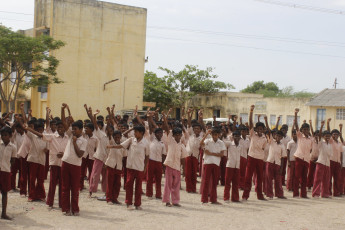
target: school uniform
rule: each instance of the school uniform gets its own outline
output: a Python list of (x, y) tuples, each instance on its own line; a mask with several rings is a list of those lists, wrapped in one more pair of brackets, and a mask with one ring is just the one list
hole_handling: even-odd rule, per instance
[(153, 196), (153, 181), (155, 181), (156, 194), (156, 198), (160, 198), (162, 197), (161, 188), (161, 183), (163, 170), (162, 163), (162, 155), (166, 155), (166, 149), (164, 144), (162, 141), (158, 141), (156, 137), (155, 137), (153, 133), (150, 138), (150, 149), (149, 160), (147, 170), (147, 177), (146, 192), (146, 196), (151, 197)]
[(59, 134), (55, 133), (56, 134), (43, 134), (43, 140), (49, 143), (49, 158), (50, 174), (50, 178), (48, 194), (46, 204), (50, 206), (53, 206), (54, 202), (55, 192), (57, 184), (59, 186), (58, 195), (58, 202), (60, 208), (61, 206), (61, 196), (62, 192), (61, 179), (61, 166), (62, 162), (61, 158), (56, 157), (60, 153), (64, 154), (63, 153), (67, 145), (68, 139), (69, 139), (67, 135), (61, 136)]
[[(287, 170), (287, 157), (284, 157), (282, 160), (282, 169), (283, 167), (281, 176), (282, 178), (282, 185), (283, 185), (287, 184), (285, 182)], [(285, 149), (285, 152), (287, 148), (287, 144), (291, 141), (291, 139), (287, 134), (286, 136), (282, 138), (281, 142), (283, 145)]]
[(199, 135), (198, 137), (193, 133), (189, 138), (186, 148), (188, 155), (185, 160), (185, 173), (186, 191), (196, 193), (197, 173), (198, 171), (200, 151), (200, 143), (203, 137), (203, 136)]
[(42, 138), (38, 137), (31, 132), (27, 132), (27, 136), (31, 142), (31, 147), (30, 151), (28, 155), (27, 161), (29, 164), (29, 175), (30, 179), (29, 184), (29, 195), (28, 200), (45, 200), (46, 196), (44, 185), (45, 169), (46, 154), (44, 151), (47, 147), (46, 143)]
[(246, 169), (245, 180), (244, 191), (242, 197), (244, 199), (248, 199), (252, 185), (252, 180), (254, 171), (256, 172), (257, 178), (257, 184), (256, 182), (257, 188), (257, 198), (259, 199), (263, 199), (262, 188), (263, 177), (264, 159), (265, 155), (264, 151), (267, 144), (267, 140), (264, 134), (263, 133), (261, 137), (254, 131), (253, 127), (250, 131), (250, 147), (248, 153), (247, 165)]
[(279, 198), (284, 196), (283, 192), (281, 176), (281, 171), (282, 163), (281, 159), (287, 156), (286, 153), (285, 147), (283, 143), (277, 143), (275, 140), (271, 139), (269, 141), (269, 152), (266, 165), (266, 174), (267, 178), (266, 183), (266, 196), (272, 198), (273, 198), (273, 189), (272, 180), (274, 180), (275, 196)]
[[(11, 189), (16, 189), (16, 177), (18, 172), (19, 172), (18, 185), (19, 189), (20, 187), (21, 166), (21, 160), (17, 153), (16, 156), (14, 159), (13, 165), (12, 163), (11, 166)], [(22, 136), (20, 133), (16, 132), (13, 135), (11, 142), (15, 145), (17, 150), (20, 149), (21, 146), (24, 140), (24, 132)]]
[(248, 152), (250, 145), (250, 141), (249, 136), (246, 136), (245, 140), (241, 135), (240, 144), (242, 147), (242, 151), (240, 161), (240, 175), (239, 184), (239, 188), (243, 190), (244, 189), (245, 175), (247, 163)]
[(311, 159), (309, 162), (308, 174), (307, 179), (307, 186), (310, 190), (312, 186), (313, 187), (314, 176), (316, 167), (316, 161), (319, 155), (319, 151), (318, 142), (313, 136), (312, 140), (313, 139), (312, 151), (310, 155), (311, 155)]
[(97, 192), (101, 174), (102, 176), (102, 192), (106, 192), (106, 181), (107, 183), (106, 174), (106, 170), (102, 168), (107, 158), (108, 154), (110, 150), (106, 148), (109, 145), (114, 145), (115, 143), (112, 136), (109, 138), (105, 133), (100, 130), (95, 130), (94, 133), (98, 140), (97, 143), (97, 148), (96, 152), (93, 157), (94, 157), (94, 161), (91, 175), (90, 180), (90, 184), (89, 191), (93, 193)]
[(21, 166), (20, 185), (20, 195), (22, 195), (26, 196), (27, 194), (29, 183), (29, 163), (27, 162), (27, 158), (29, 151), (30, 153), (31, 146), (31, 142), (29, 138), (28, 138), (26, 134), (24, 134), (24, 136), (22, 144), (18, 150), (18, 154), (17, 154), (20, 158), (21, 162)]
[(145, 156), (149, 156), (150, 150), (149, 142), (144, 138), (138, 142), (138, 141), (135, 137), (131, 137), (121, 144), (122, 148), (129, 149), (127, 155), (127, 170), (126, 193), (126, 201), (125, 201), (127, 205), (132, 205), (133, 195), (133, 187), (135, 181), (135, 200), (134, 205), (137, 207), (141, 206), (142, 182), (143, 175), (145, 167)]
[(340, 182), (341, 188), (341, 192), (340, 190), (341, 195), (344, 195), (345, 193), (345, 146), (342, 146), (342, 161), (341, 176), (341, 184)]
[(340, 183), (341, 177), (341, 160), (342, 150), (343, 144), (339, 141), (332, 140), (332, 144), (333, 154), (330, 159), (330, 185), (329, 189), (330, 191), (330, 195), (332, 195), (332, 177), (333, 179), (333, 196), (340, 196), (341, 190), (341, 185), (340, 187), (341, 181)]
[[(307, 197), (307, 180), (308, 170), (310, 158), (310, 153), (312, 149), (312, 146), (313, 140), (309, 135), (308, 137), (299, 131), (297, 133), (297, 138), (298, 146), (296, 151), (294, 155), (295, 157), (295, 174), (294, 181), (293, 196), (296, 197), (300, 195), (300, 196), (304, 198)], [(301, 195), (299, 192), (299, 188), (301, 184)]]
[[(208, 154), (204, 154), (204, 172), (202, 172), (206, 175), (201, 179), (204, 179), (203, 188), (201, 192), (202, 193), (201, 200), (202, 203), (208, 203), (209, 199), (208, 197), (209, 193), (208, 187), (211, 186), (210, 198), (210, 202), (215, 203), (213, 202), (217, 202), (217, 186), (219, 178), (220, 168), (219, 166), (220, 164), (221, 157), (206, 155)], [(204, 141), (205, 145), (204, 148), (205, 152), (207, 150), (212, 153), (220, 153), (227, 150), (225, 145), (224, 142), (218, 139), (216, 142), (212, 139), (214, 138), (209, 138)]]
[(122, 163), (123, 157), (127, 156), (127, 151), (124, 149), (110, 149), (105, 164), (107, 167), (106, 172), (107, 170), (107, 179), (106, 198), (107, 202), (118, 202), (118, 197), (120, 192), (121, 184)]
[[(125, 187), (127, 179), (127, 170), (126, 166), (127, 162), (127, 157), (128, 153), (126, 153), (126, 155), (127, 156), (123, 157), (122, 163), (123, 162), (122, 166), (123, 165), (122, 171), (123, 179), (124, 183), (123, 188), (125, 191)], [(123, 136), (122, 135), (120, 142), (122, 143), (128, 139), (127, 137)], [(128, 151), (126, 148), (125, 151), (128, 152)]]
[(295, 169), (295, 160), (294, 153), (296, 152), (297, 148), (297, 142), (296, 142), (293, 140), (292, 140), (288, 143), (287, 147), (287, 151), (288, 149), (290, 153), (289, 156), (290, 166), (288, 166), (287, 174), (287, 178), (286, 187), (290, 192), (293, 188), (294, 179)]
[[(226, 170), (227, 157), (225, 155), (221, 157), (220, 166), (219, 164), (220, 168), (219, 181), (222, 186), (226, 185), (225, 184), (225, 180)], [(220, 140), (222, 140), (224, 142), (228, 141), (228, 142), (233, 140), (232, 135), (233, 134), (229, 135), (230, 136), (220, 138)]]
[(11, 190), (11, 158), (15, 158), (17, 154), (17, 150), (15, 145), (11, 142), (6, 145), (1, 141), (0, 146), (0, 192), (7, 192)]
[(165, 181), (163, 197), (162, 202), (167, 203), (171, 200), (173, 204), (178, 204), (180, 201), (180, 194), (181, 172), (180, 174), (181, 166), (181, 159), (186, 158), (188, 155), (185, 146), (181, 141), (177, 143), (172, 135), (171, 131), (167, 137), (168, 150), (166, 158), (163, 164), (166, 166), (165, 175)]
[(224, 197), (224, 201), (226, 201), (230, 199), (230, 192), (231, 186), (232, 184), (231, 197), (231, 201), (235, 201), (233, 202), (239, 201), (239, 184), (240, 176), (241, 156), (243, 153), (243, 147), (240, 142), (236, 147), (236, 145), (234, 141), (227, 141), (225, 142), (227, 149), (227, 150), (224, 155), (227, 157), (226, 169), (225, 178)]
[(85, 179), (87, 168), (89, 171), (89, 175), (91, 175), (92, 171), (92, 166), (91, 168), (91, 172), (88, 165), (90, 157), (93, 158), (95, 151), (97, 147), (98, 140), (96, 136), (94, 135), (90, 137), (86, 135), (84, 137), (87, 141), (87, 145), (86, 150), (82, 158), (81, 172), (80, 185), (80, 190), (83, 190), (84, 188), (84, 177)]
[(318, 142), (319, 155), (316, 164), (316, 169), (314, 178), (312, 194), (313, 197), (319, 197), (321, 191), (321, 196), (327, 199), (330, 195), (329, 186), (330, 188), (330, 160), (333, 155), (332, 143), (332, 139), (328, 144), (325, 140), (322, 140)]
[[(68, 135), (69, 139), (66, 146), (62, 160), (61, 170), (62, 188), (62, 195), (61, 200), (62, 212), (68, 212), (72, 211), (74, 213), (79, 213), (79, 204), (78, 206), (79, 198), (79, 187), (80, 187), (79, 183), (81, 171), (81, 165), (82, 161), (81, 157), (78, 157), (75, 151), (72, 137), (71, 129), (66, 134)], [(81, 136), (77, 138), (76, 143), (80, 151), (85, 151), (86, 149), (87, 143), (86, 139)]]

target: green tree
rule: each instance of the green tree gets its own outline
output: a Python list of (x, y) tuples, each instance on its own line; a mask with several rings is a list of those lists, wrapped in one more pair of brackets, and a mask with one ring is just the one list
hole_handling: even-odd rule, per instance
[(219, 77), (213, 73), (213, 68), (209, 67), (204, 70), (198, 69), (198, 66), (192, 65), (186, 65), (183, 69), (177, 72), (163, 67), (159, 67), (159, 69), (165, 72), (165, 76), (163, 78), (166, 83), (166, 85), (169, 89), (172, 104), (170, 105), (177, 107), (183, 107), (184, 103), (194, 96), (199, 93), (213, 93), (217, 92), (222, 89), (234, 89), (234, 86), (220, 81), (213, 80)]
[(240, 91), (244, 93), (249, 93), (262, 94), (266, 97), (274, 97), (278, 95), (281, 91), (276, 83), (272, 82), (265, 83), (264, 81), (256, 81), (249, 85), (244, 89)]
[(0, 72), (1, 76), (0, 81), (1, 100), (5, 105), (7, 111), (15, 108), (10, 108), (11, 102), (15, 102), (18, 94), (18, 89), (21, 88), (25, 90), (37, 86), (47, 86), (48, 84), (59, 83), (63, 83), (57, 76), (56, 69), (59, 63), (59, 61), (49, 52), (56, 50), (65, 45), (63, 41), (55, 40), (49, 36), (43, 35), (35, 38), (29, 37), (17, 32), (12, 31), (10, 28), (0, 25)]

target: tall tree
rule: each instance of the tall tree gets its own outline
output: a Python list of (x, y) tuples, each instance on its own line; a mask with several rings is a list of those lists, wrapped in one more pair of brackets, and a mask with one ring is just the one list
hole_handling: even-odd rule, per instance
[(272, 97), (277, 96), (280, 92), (280, 90), (276, 83), (272, 82), (265, 83), (264, 81), (256, 81), (249, 85), (244, 89), (240, 91), (244, 93), (251, 93), (262, 94), (266, 97)]
[(53, 83), (63, 83), (57, 76), (56, 70), (59, 62), (49, 51), (56, 50), (65, 45), (63, 41), (55, 40), (49, 36), (43, 35), (35, 38), (29, 37), (17, 32), (12, 31), (10, 28), (0, 25), (0, 91), (2, 103), (4, 103), (7, 111), (15, 108), (10, 108), (12, 102), (16, 101), (19, 89), (21, 88), (25, 90), (37, 86), (46, 86)]

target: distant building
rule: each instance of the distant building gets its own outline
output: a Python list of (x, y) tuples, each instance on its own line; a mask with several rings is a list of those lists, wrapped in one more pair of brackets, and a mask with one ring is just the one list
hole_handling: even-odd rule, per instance
[[(31, 96), (31, 106), (34, 116), (44, 117), (46, 105), (51, 107), (53, 116), (60, 116), (61, 103), (65, 102), (69, 104), (75, 119), (87, 117), (82, 106), (86, 103), (94, 108), (99, 108), (104, 116), (106, 107), (116, 103), (116, 110), (126, 110), (135, 108), (135, 106), (142, 107), (145, 55), (147, 9), (93, 0), (35, 0), (34, 27), (34, 37), (46, 33), (55, 39), (66, 42), (66, 46), (51, 53), (61, 61), (57, 70), (57, 76), (65, 83), (33, 88)], [(105, 85), (106, 83), (116, 79), (118, 80)]]
[(321, 121), (330, 118), (332, 119), (331, 124), (331, 129), (339, 129), (339, 124), (345, 124), (345, 89), (325, 89), (318, 94), (314, 97), (306, 104), (310, 109), (311, 118), (315, 123), (318, 130), (321, 124)]

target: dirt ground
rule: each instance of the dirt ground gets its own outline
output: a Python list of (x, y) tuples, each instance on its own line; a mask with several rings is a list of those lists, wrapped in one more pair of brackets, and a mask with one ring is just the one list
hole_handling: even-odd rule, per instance
[[(200, 194), (189, 194), (185, 192), (185, 182), (182, 180), (181, 203), (182, 207), (165, 207), (160, 200), (149, 200), (146, 196), (142, 197), (142, 211), (128, 211), (125, 205), (108, 205), (103, 201), (88, 197), (87, 189), (81, 192), (79, 200), (80, 210), (80, 216), (63, 216), (60, 209), (49, 210), (44, 202), (35, 202), (29, 203), (26, 198), (21, 198), (18, 193), (9, 193), (8, 214), (15, 219), (11, 221), (0, 220), (0, 230), (15, 229), (94, 229), (176, 229), (180, 230), (187, 229), (272, 229), (345, 229), (345, 198), (319, 199), (294, 199), (291, 192), (284, 191), (288, 199), (282, 200), (258, 201), (253, 191), (248, 201), (239, 203), (223, 203), (223, 191), (224, 187), (218, 186), (218, 199), (223, 205), (201, 205)], [(121, 189), (119, 201), (124, 203), (125, 191)], [(97, 192), (95, 196), (103, 196), (103, 192)], [(48, 189), (48, 180), (45, 184), (46, 192)], [(143, 183), (144, 191), (146, 185)], [(309, 191), (308, 196), (312, 197)], [(55, 202), (57, 205), (57, 195)]]

